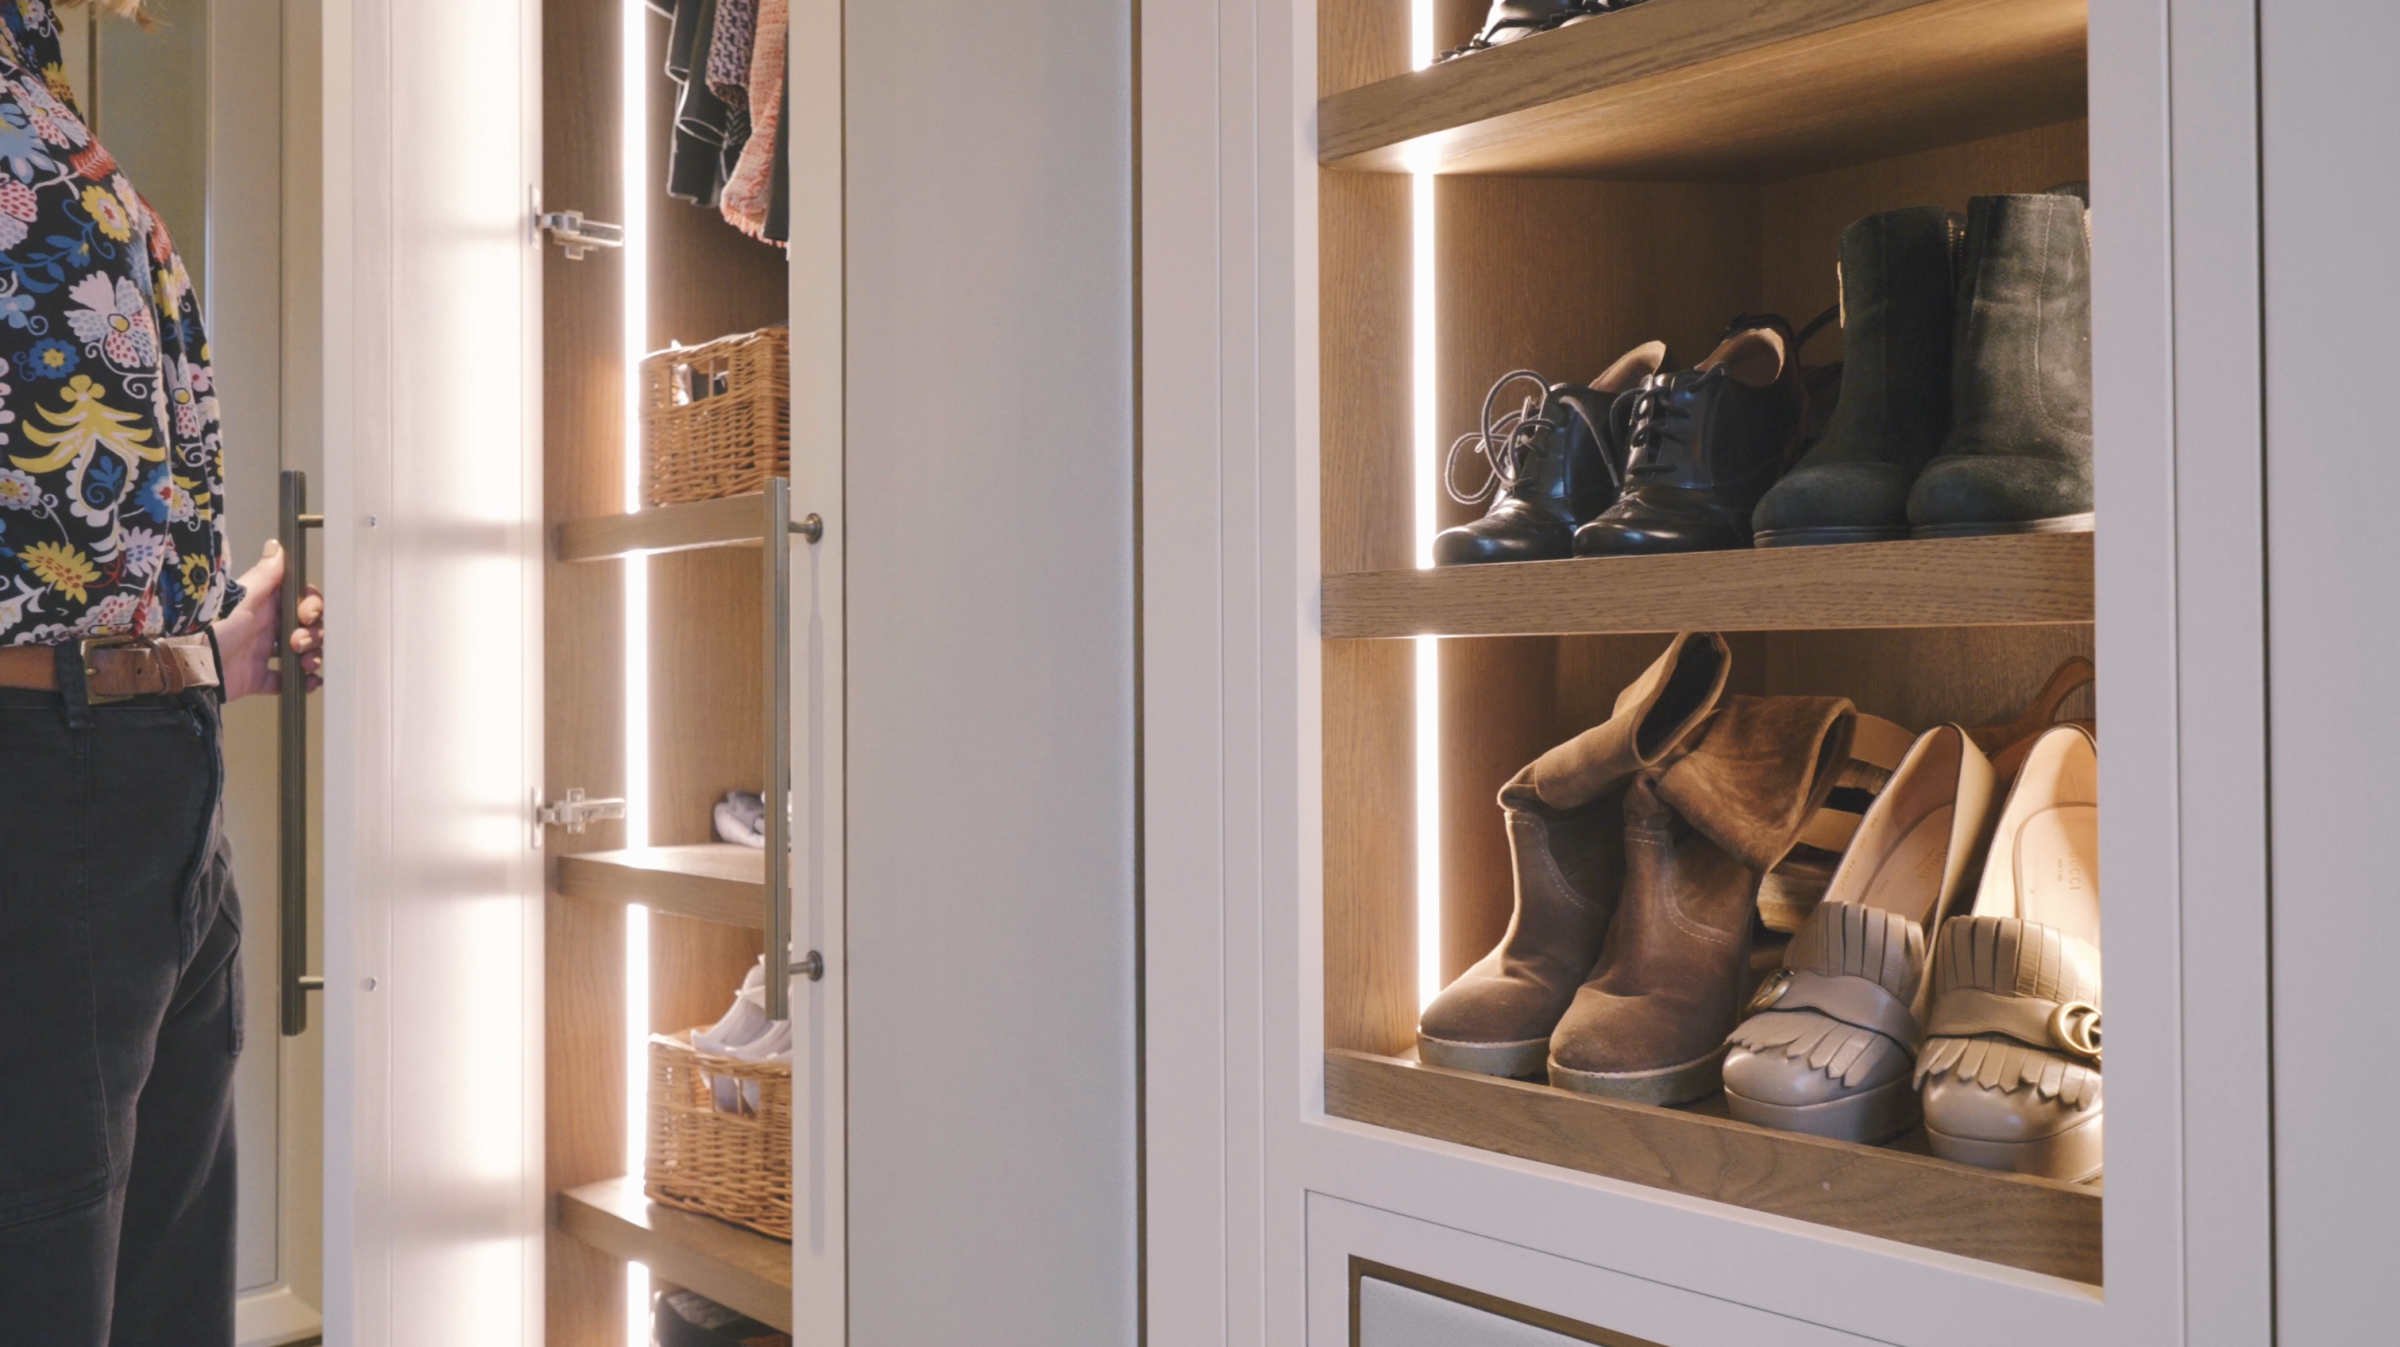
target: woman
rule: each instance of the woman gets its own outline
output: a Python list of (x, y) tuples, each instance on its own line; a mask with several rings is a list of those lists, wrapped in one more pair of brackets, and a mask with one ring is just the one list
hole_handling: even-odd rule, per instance
[[(0, 0), (0, 1340), (57, 1347), (231, 1344), (233, 1331), (234, 1180), (230, 1082), (240, 1043), (239, 914), (220, 825), (220, 703), (278, 687), (270, 656), (283, 564), (275, 547), (237, 583), (228, 575), (221, 442), (200, 304), (166, 227), (86, 128), (64, 76), (52, 0)], [(314, 687), (322, 658), (321, 599), (310, 592), (292, 646)], [(97, 0), (138, 19), (142, 0)]]

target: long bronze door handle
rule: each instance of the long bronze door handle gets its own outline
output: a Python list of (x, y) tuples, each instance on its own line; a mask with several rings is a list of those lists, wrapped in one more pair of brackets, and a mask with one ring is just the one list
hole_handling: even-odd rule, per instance
[(276, 651), (279, 657), (278, 732), (278, 876), (281, 1033), (289, 1038), (305, 1032), (308, 1018), (306, 992), (322, 989), (323, 978), (307, 974), (308, 751), (306, 678), (290, 649), (291, 638), (299, 626), (299, 605), (307, 584), (308, 530), (323, 526), (323, 515), (307, 513), (307, 479), (301, 471), (281, 473), (279, 536), (286, 563), (280, 598)]
[(764, 873), (765, 1012), (770, 1020), (790, 1019), (789, 984), (791, 965), (790, 839), (791, 667), (789, 651), (793, 578), (791, 551), (792, 522), (789, 480), (771, 477), (764, 492), (763, 559), (765, 716), (767, 728), (763, 777), (765, 850)]

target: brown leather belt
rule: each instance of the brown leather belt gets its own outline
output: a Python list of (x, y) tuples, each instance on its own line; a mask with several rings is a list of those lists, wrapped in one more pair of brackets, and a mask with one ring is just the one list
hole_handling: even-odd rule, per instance
[[(206, 634), (167, 638), (111, 638), (80, 643), (89, 700), (94, 703), (121, 701), (136, 697), (170, 695), (192, 688), (211, 688), (221, 685), (214, 651)], [(58, 691), (55, 647), (48, 646), (0, 647), (0, 688)]]

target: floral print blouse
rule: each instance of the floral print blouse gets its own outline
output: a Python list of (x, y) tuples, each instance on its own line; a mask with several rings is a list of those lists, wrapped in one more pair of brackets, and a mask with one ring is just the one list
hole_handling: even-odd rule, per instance
[(219, 418), (198, 296), (163, 223), (85, 126), (67, 82), (51, 0), (0, 0), (0, 645), (58, 644), (87, 637), (193, 634), (239, 597), (227, 574)]

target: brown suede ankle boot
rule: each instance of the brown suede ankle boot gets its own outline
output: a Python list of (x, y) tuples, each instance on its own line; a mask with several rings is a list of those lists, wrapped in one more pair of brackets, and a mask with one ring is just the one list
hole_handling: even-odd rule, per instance
[(1681, 634), (1646, 672), (1620, 694), (1609, 721), (1546, 753), (1509, 782), (1499, 795), (1510, 836), (1516, 891), (1512, 920), (1499, 945), (1452, 983), (1424, 1010), (1418, 1042), (1420, 1059), (1428, 1064), (1501, 1076), (1541, 1076), (1554, 1027), (1592, 966), (1606, 937), (1625, 873), (1622, 835), (1626, 789), (1636, 774), (1669, 760), (1714, 709), (1725, 685), (1731, 656), (1715, 633)]
[(1617, 914), (1594, 976), (1577, 991), (1549, 1040), (1549, 1079), (1554, 1085), (1641, 1103), (1674, 1106), (1716, 1092), (1726, 1036), (1737, 1024), (1748, 988), (1751, 926), (1760, 877), (1788, 851), (1847, 763), (1856, 715), (1845, 698), (1729, 697), (1686, 754), (1662, 770), (1644, 771), (1624, 796), (1625, 880)]

